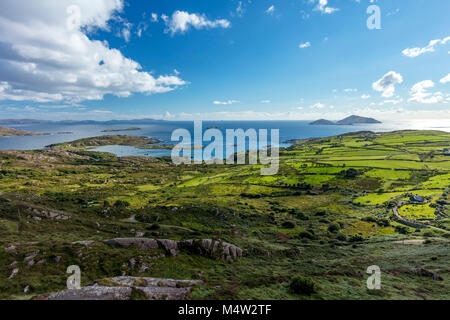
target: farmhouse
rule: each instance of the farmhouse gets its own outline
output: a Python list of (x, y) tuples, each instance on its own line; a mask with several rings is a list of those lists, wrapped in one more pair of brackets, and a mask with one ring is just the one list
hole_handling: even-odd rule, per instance
[(425, 201), (426, 200), (422, 197), (418, 195), (414, 195), (410, 197), (410, 201), (412, 202), (419, 203), (424, 203)]

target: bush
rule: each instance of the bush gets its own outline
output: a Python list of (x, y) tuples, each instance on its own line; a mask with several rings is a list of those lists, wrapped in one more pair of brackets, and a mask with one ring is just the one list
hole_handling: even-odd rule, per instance
[(338, 224), (334, 223), (330, 224), (328, 227), (328, 231), (333, 233), (338, 231), (339, 229), (340, 231), (340, 226)]
[(409, 232), (408, 233), (408, 229), (407, 227), (399, 226), (395, 226), (395, 231), (400, 234), (408, 234)]
[(296, 225), (292, 222), (288, 221), (282, 223), (282, 228), (289, 229), (294, 229)]
[(160, 225), (156, 223), (152, 224), (151, 226), (147, 227), (146, 226), (146, 230), (151, 230), (149, 231), (158, 230), (160, 229)]
[(344, 234), (340, 233), (339, 233), (336, 238), (338, 240), (343, 242), (347, 241), (347, 238)]
[(315, 237), (312, 233), (307, 231), (302, 231), (304, 232), (300, 232), (298, 236), (301, 239), (307, 239), (314, 240), (315, 238)]
[(130, 206), (130, 203), (126, 201), (118, 200), (117, 200), (114, 205), (115, 208), (125, 208)]
[(351, 236), (348, 240), (350, 242), (362, 242), (364, 240), (362, 236), (360, 235), (355, 235)]
[(295, 294), (306, 295), (310, 295), (316, 292), (315, 283), (311, 280), (307, 278), (300, 276), (296, 276), (291, 280), (290, 287), (291, 292)]

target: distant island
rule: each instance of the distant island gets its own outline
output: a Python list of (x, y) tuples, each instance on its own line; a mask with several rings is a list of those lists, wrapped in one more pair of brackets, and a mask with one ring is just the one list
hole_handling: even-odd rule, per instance
[(33, 132), (26, 131), (13, 129), (11, 128), (4, 127), (0, 127), (0, 137), (4, 137), (23, 136), (29, 136), (44, 135), (48, 135), (47, 133)]
[(108, 129), (101, 131), (104, 133), (118, 132), (133, 131), (137, 131), (142, 129), (138, 127), (129, 127), (131, 128), (121, 129)]
[(47, 146), (48, 149), (69, 151), (67, 150), (80, 150), (98, 147), (103, 146), (118, 145), (123, 146), (135, 146), (135, 147), (161, 143), (161, 141), (159, 140), (146, 137), (133, 136), (123, 135), (107, 135), (97, 137), (85, 138), (69, 142), (54, 144)]
[(376, 124), (383, 123), (373, 118), (362, 117), (353, 115), (342, 120), (335, 122), (324, 119), (320, 119), (309, 124), (312, 125), (345, 125), (364, 124)]

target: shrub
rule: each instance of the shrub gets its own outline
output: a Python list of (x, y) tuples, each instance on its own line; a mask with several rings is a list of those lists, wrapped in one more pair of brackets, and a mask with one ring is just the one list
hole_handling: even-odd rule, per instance
[(307, 278), (300, 276), (296, 276), (291, 280), (290, 287), (291, 292), (302, 295), (310, 295), (316, 292), (315, 283), (311, 280)]
[(362, 236), (360, 235), (353, 235), (347, 240), (350, 242), (362, 242), (364, 240)]
[(146, 228), (146, 229), (151, 231), (154, 230), (158, 230), (160, 229), (160, 225), (156, 223), (152, 224), (151, 226), (147, 227)]
[(130, 203), (126, 201), (118, 200), (114, 203), (114, 207), (117, 208), (125, 208), (130, 206)]
[(403, 234), (407, 234), (409, 233), (407, 227), (399, 226), (395, 226), (395, 231), (398, 233)]
[(301, 239), (307, 239), (314, 240), (315, 238), (313, 234), (307, 231), (302, 231), (304, 232), (300, 232), (298, 236)]
[(339, 233), (336, 238), (338, 240), (343, 242), (347, 241), (347, 238), (344, 234), (340, 233)]
[(289, 229), (294, 229), (296, 225), (292, 222), (291, 221), (287, 221), (282, 223), (282, 228)]
[(339, 229), (340, 231), (340, 227), (339, 225), (335, 223), (331, 223), (328, 227), (328, 231), (334, 233), (338, 231)]

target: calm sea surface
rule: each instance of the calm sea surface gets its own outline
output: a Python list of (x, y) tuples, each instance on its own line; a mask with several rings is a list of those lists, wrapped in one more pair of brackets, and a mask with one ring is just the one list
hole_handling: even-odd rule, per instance
[[(143, 123), (128, 122), (114, 125), (105, 123), (87, 124), (75, 124), (54, 123), (36, 124), (8, 125), (8, 127), (23, 130), (48, 133), (50, 135), (40, 136), (16, 137), (8, 137), (0, 138), (0, 150), (31, 150), (42, 149), (51, 144), (71, 141), (83, 138), (112, 134), (120, 134), (144, 136), (161, 140), (165, 144), (175, 144), (179, 142), (171, 142), (172, 131), (181, 128), (189, 130), (193, 134), (193, 122), (149, 122)], [(219, 129), (225, 135), (225, 129), (248, 129), (253, 128), (257, 130), (262, 129), (280, 129), (280, 146), (286, 146), (286, 140), (319, 137), (326, 137), (345, 133), (366, 130), (381, 132), (409, 129), (421, 129), (440, 130), (450, 132), (450, 125), (447, 120), (440, 123), (435, 121), (426, 122), (426, 121), (373, 124), (346, 126), (311, 126), (308, 121), (203, 121), (203, 131), (213, 127)], [(133, 156), (137, 155), (153, 157), (170, 156), (171, 150), (146, 150), (123, 146), (106, 146), (95, 149), (99, 151), (114, 153), (119, 156)], [(136, 131), (105, 133), (102, 130), (113, 129), (124, 129), (130, 127), (138, 127), (142, 130)], [(270, 144), (270, 130), (268, 139)]]

